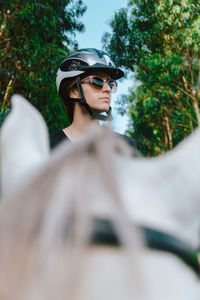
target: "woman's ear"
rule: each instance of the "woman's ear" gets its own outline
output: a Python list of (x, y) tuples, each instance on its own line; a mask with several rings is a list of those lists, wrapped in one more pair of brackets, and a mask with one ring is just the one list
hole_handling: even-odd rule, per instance
[(78, 90), (75, 88), (71, 88), (69, 92), (69, 97), (72, 98), (80, 98)]

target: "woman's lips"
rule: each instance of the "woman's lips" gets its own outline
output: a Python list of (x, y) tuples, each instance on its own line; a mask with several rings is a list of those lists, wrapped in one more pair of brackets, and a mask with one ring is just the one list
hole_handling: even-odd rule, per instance
[(108, 97), (102, 97), (98, 99), (103, 100), (107, 102), (110, 102), (110, 98)]

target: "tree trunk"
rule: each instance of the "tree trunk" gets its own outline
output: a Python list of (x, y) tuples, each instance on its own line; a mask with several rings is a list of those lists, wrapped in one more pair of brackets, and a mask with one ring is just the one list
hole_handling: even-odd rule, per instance
[(192, 100), (192, 103), (194, 110), (197, 120), (197, 123), (199, 127), (200, 125), (200, 112), (198, 102), (196, 95), (197, 95), (194, 89), (194, 78), (193, 74), (192, 63), (191, 58), (188, 59), (189, 63), (189, 67), (190, 79), (191, 77), (190, 82), (190, 92)]
[(200, 98), (200, 59), (198, 59), (198, 65), (199, 69), (198, 76), (198, 86), (197, 89), (198, 87), (197, 94), (198, 98)]
[(14, 73), (11, 77), (11, 79), (10, 79), (8, 84), (6, 90), (3, 100), (2, 105), (2, 109), (6, 108), (4, 107), (9, 107), (9, 101), (10, 93), (11, 93), (14, 82)]
[(189, 117), (189, 122), (191, 130), (192, 133), (194, 129), (192, 119), (193, 118)]
[(169, 149), (172, 149), (173, 147), (172, 135), (171, 132), (169, 123), (169, 119), (167, 115), (164, 116), (164, 121), (166, 130), (168, 143)]
[(200, 125), (200, 113), (198, 103), (196, 98), (194, 96), (193, 98), (193, 106), (197, 119), (197, 123), (199, 127)]

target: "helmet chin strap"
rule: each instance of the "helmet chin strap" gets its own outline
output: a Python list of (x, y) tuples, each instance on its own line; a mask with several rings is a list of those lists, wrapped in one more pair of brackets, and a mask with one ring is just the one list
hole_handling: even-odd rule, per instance
[(113, 120), (111, 112), (112, 110), (112, 109), (109, 105), (109, 111), (105, 112), (101, 112), (94, 110), (93, 109), (93, 114), (92, 119), (97, 120), (107, 121), (111, 121)]
[[(81, 99), (79, 99), (79, 103), (85, 107), (90, 115), (92, 119), (99, 120), (107, 121), (111, 121), (112, 119), (111, 111), (112, 109), (109, 105), (109, 111), (104, 113), (98, 111), (91, 108), (88, 104), (85, 98), (84, 92), (81, 84), (80, 77), (81, 76), (77, 76), (76, 79), (78, 89)], [(78, 100), (77, 98), (76, 101)]]

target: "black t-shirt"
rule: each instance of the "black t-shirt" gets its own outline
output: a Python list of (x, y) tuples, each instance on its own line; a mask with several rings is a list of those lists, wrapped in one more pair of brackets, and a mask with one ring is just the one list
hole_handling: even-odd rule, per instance
[(69, 140), (69, 138), (64, 134), (63, 130), (59, 130), (59, 131), (54, 132), (50, 134), (50, 147), (51, 149), (55, 148), (58, 144), (64, 140)]
[[(70, 140), (65, 134), (62, 129), (58, 131), (54, 132), (51, 134), (50, 135), (50, 148), (53, 149), (61, 142), (64, 140)], [(136, 146), (136, 145), (133, 139), (127, 136), (122, 134), (116, 133), (117, 135), (121, 137), (133, 148), (134, 152), (134, 156), (139, 156)]]

